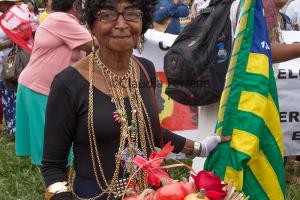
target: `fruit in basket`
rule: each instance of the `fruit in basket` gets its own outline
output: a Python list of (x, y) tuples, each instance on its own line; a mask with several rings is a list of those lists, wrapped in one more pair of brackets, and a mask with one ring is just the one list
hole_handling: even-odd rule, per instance
[(197, 191), (195, 186), (194, 183), (191, 182), (183, 183), (175, 181), (165, 185), (157, 190), (153, 198), (155, 200), (184, 200), (184, 198), (188, 195)]
[(203, 189), (198, 193), (194, 193), (190, 194), (183, 199), (185, 200), (209, 200), (205, 195), (205, 190)]
[(190, 194), (195, 192), (198, 191), (196, 186), (194, 182), (185, 182), (187, 183), (182, 183), (182, 186), (185, 190), (187, 194)]

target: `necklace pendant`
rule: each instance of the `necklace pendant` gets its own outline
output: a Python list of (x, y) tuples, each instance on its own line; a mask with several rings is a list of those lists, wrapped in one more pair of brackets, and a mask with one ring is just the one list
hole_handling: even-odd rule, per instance
[(120, 124), (121, 124), (127, 120), (127, 116), (125, 112), (124, 114), (120, 109), (117, 109), (114, 113), (113, 111), (113, 115), (114, 121), (119, 123)]

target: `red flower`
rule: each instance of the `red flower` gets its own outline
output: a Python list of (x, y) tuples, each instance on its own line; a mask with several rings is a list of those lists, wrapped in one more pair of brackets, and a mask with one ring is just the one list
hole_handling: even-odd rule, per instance
[(193, 178), (198, 189), (205, 189), (206, 191), (206, 195), (209, 199), (216, 200), (220, 200), (226, 196), (226, 191), (223, 190), (223, 187), (227, 184), (222, 184), (221, 181), (220, 177), (216, 176), (215, 176), (213, 172), (200, 171), (196, 176), (192, 175)]

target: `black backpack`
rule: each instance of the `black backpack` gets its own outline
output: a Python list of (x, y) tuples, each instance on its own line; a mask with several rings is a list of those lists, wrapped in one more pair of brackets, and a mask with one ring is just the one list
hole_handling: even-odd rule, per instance
[[(176, 101), (182, 104), (194, 106), (201, 106), (210, 104), (216, 102), (220, 99), (224, 86), (225, 78), (229, 63), (232, 41), (230, 14), (231, 0), (212, 0), (207, 8), (201, 10), (199, 15), (189, 23), (176, 39), (173, 44), (164, 57), (164, 68), (168, 81), (168, 86), (166, 90), (167, 95)], [(217, 62), (219, 49), (218, 47), (220, 43), (222, 43), (227, 52), (227, 59)]]

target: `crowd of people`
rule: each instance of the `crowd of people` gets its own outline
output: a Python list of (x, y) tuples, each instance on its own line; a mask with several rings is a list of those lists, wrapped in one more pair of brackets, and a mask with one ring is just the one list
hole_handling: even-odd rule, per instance
[[(221, 142), (229, 141), (230, 137), (210, 136), (201, 141), (193, 141), (182, 137), (160, 127), (154, 96), (154, 89), (156, 85), (156, 76), (154, 64), (145, 58), (138, 58), (133, 55), (133, 49), (139, 49), (145, 40), (144, 35), (148, 29), (153, 27), (165, 33), (179, 34), (182, 29), (182, 19), (193, 19), (208, 5), (210, 0), (183, 1), (179, 0), (160, 0), (157, 4), (153, 1), (107, 0), (86, 0), (82, 9), (82, 1), (72, 0), (43, 0), (44, 10), (40, 13), (35, 0), (30, 0), (25, 3), (20, 0), (0, 0), (0, 14), (4, 15), (7, 10), (15, 6), (27, 13), (32, 33), (33, 45), (29, 62), (18, 78), (17, 91), (7, 88), (5, 82), (0, 79), (0, 117), (4, 116), (4, 120), (7, 134), (15, 136), (17, 156), (31, 156), (33, 164), (40, 168), (45, 181), (47, 199), (72, 199), (72, 194), (81, 198), (114, 199), (123, 191), (117, 191), (116, 186), (121, 179), (127, 178), (133, 172), (132, 159), (135, 155), (147, 156), (156, 147), (160, 147), (171, 141), (175, 148), (174, 152), (183, 152), (189, 155), (206, 156)], [(280, 30), (299, 30), (300, 18), (300, 0), (290, 1), (285, 13), (281, 12), (288, 0), (272, 0), (276, 15), (275, 22), (267, 22), (274, 25), (269, 29), (272, 45), (272, 55), (275, 63), (300, 57), (300, 44), (284, 45), (280, 34)], [(5, 29), (0, 28), (0, 70), (13, 45), (19, 45), (15, 38), (10, 38)], [(72, 192), (68, 186), (68, 169), (72, 161), (76, 173)], [(236, 25), (239, 0), (232, 4), (232, 27)], [(151, 87), (132, 87), (132, 83), (150, 83)]]
[[(172, 1), (174, 0), (160, 0), (156, 7), (154, 15), (154, 22), (165, 26), (165, 29), (158, 29), (159, 31), (163, 30), (164, 33), (179, 34), (180, 32), (180, 22), (187, 19), (189, 21), (194, 18), (205, 8), (210, 4), (210, 0), (196, 0), (192, 1), (188, 0), (182, 1), (178, 0)], [(273, 0), (274, 5), (276, 6), (278, 21), (281, 30), (294, 30), (299, 31), (300, 16), (300, 12), (299, 8), (300, 2), (299, 0), (294, 0), (290, 1), (286, 0), (282, 1), (277, 0)], [(285, 13), (282, 12), (284, 6)], [(234, 2), (239, 2), (238, 0)]]

